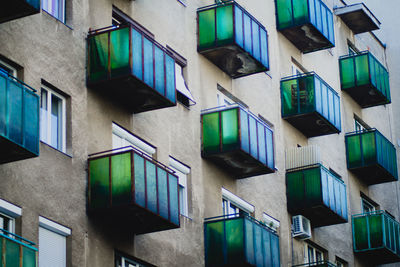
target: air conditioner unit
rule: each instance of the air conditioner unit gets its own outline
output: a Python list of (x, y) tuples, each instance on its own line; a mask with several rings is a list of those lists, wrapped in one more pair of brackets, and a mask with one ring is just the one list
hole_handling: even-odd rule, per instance
[(311, 227), (310, 220), (305, 217), (301, 215), (297, 215), (292, 217), (293, 231), (293, 237), (295, 237), (301, 240), (310, 239), (311, 237)]

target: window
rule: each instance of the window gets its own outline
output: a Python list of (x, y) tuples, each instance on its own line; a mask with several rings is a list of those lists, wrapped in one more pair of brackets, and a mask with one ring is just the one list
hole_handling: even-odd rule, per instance
[(235, 103), (236, 102), (229, 97), (223, 93), (219, 91), (217, 93), (217, 105), (220, 106), (225, 106), (230, 105)]
[(335, 262), (337, 267), (345, 267), (349, 266), (346, 264), (348, 263), (338, 257), (336, 257), (336, 262)]
[(364, 126), (357, 120), (355, 118), (355, 131), (357, 132), (361, 132), (366, 130)]
[(301, 69), (296, 65), (294, 64), (292, 64), (292, 75), (298, 75), (302, 73)]
[(348, 51), (349, 55), (355, 55), (360, 53), (358, 49), (357, 49), (353, 43), (348, 40)]
[(21, 208), (4, 200), (0, 199), (0, 229), (3, 229), (11, 233), (15, 233), (15, 219), (21, 216), (22, 212)]
[(65, 0), (42, 0), (42, 9), (57, 19), (64, 23), (65, 21)]
[(142, 140), (126, 130), (118, 125), (114, 123), (112, 125), (112, 148), (115, 149), (121, 148), (123, 147), (132, 146), (136, 149), (146, 154), (152, 158), (154, 153), (155, 155), (156, 150), (153, 146)]
[(40, 137), (41, 141), (63, 152), (66, 152), (66, 100), (64, 97), (48, 88), (49, 87), (42, 86), (41, 91), (40, 118)]
[(372, 212), (376, 210), (376, 204), (369, 200), (368, 201), (365, 197), (361, 197), (361, 204), (362, 212), (365, 213)]
[(8, 74), (12, 76), (17, 77), (17, 70), (15, 68), (8, 64), (3, 61), (0, 61), (0, 71), (6, 74)]
[(169, 165), (171, 169), (175, 171), (175, 175), (177, 175), (179, 180), (179, 196), (180, 214), (185, 216), (187, 217), (189, 216), (188, 211), (188, 194), (187, 177), (190, 172), (190, 168), (187, 166), (178, 161), (171, 157), (169, 159)]
[(324, 255), (323, 251), (320, 250), (309, 244), (306, 244), (306, 252), (305, 257), (306, 255), (305, 263), (314, 263), (319, 262), (324, 260)]
[(71, 230), (68, 228), (59, 224), (49, 220), (43, 217), (39, 216), (39, 267), (67, 267), (66, 248), (66, 240), (69, 235), (71, 235)]
[(184, 75), (183, 74), (183, 66), (175, 62), (176, 83), (177, 96), (177, 100), (182, 104), (187, 107), (196, 103), (190, 91), (187, 86)]
[(239, 197), (235, 195), (229, 191), (223, 188), (222, 189), (222, 203), (223, 215), (231, 215), (235, 214), (236, 216), (244, 214), (249, 215), (254, 212), (254, 206), (245, 201)]
[(150, 264), (138, 259), (133, 259), (133, 257), (123, 256), (118, 253), (116, 253), (115, 262), (115, 266), (118, 267), (155, 267), (154, 265)]

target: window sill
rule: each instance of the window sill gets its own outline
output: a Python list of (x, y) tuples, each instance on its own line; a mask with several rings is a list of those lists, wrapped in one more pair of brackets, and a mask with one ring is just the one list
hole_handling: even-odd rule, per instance
[(54, 147), (42, 141), (39, 142), (44, 145), (45, 145), (50, 148), (70, 158), (73, 158), (73, 156)]
[(68, 28), (68, 29), (72, 30), (74, 29), (70, 26), (66, 24), (66, 23), (55, 17), (46, 11), (42, 9), (42, 13), (45, 14), (46, 14), (57, 21), (58, 22), (62, 24)]

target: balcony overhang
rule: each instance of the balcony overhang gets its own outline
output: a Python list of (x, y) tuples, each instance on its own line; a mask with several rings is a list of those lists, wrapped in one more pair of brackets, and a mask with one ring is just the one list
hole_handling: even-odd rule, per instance
[(354, 4), (335, 8), (334, 11), (335, 15), (339, 16), (352, 31), (356, 34), (372, 31), (380, 28), (380, 22), (366, 6), (362, 3)]
[(40, 0), (29, 0), (31, 1), (23, 0), (5, 0), (7, 1), (3, 1), (2, 6), (0, 10), (0, 23), (2, 23), (16, 19), (39, 13), (40, 13)]

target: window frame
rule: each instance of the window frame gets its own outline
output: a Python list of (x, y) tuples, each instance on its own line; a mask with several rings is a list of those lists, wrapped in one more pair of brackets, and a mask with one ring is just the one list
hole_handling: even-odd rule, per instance
[[(315, 263), (319, 262), (324, 261), (325, 255), (324, 256), (324, 251), (314, 246), (309, 243), (305, 243), (305, 264)], [(318, 260), (317, 258), (317, 254), (318, 252), (320, 256), (321, 254), (321, 259)], [(310, 258), (310, 250), (312, 254), (312, 261)]]
[(9, 230), (5, 229), (5, 230), (14, 234), (15, 234), (16, 229), (16, 219), (22, 216), (22, 210), (20, 207), (2, 199), (0, 199), (0, 216), (8, 219), (11, 226)]
[[(115, 267), (127, 267), (122, 265), (126, 260), (133, 267), (157, 267), (153, 265), (137, 258), (118, 251), (116, 251), (114, 255), (114, 263)], [(121, 261), (121, 266), (120, 264)]]
[(17, 78), (17, 69), (13, 66), (9, 64), (2, 60), (0, 60), (0, 69), (7, 69), (11, 72), (6, 72), (10, 75), (16, 78)]
[(177, 173), (174, 174), (178, 176), (178, 185), (179, 199), (180, 215), (182, 215), (186, 217), (189, 217), (189, 211), (188, 190), (188, 177), (190, 173), (190, 167), (182, 163), (170, 156), (169, 159), (169, 167)]
[[(367, 213), (376, 211), (376, 205), (371, 202), (370, 200), (363, 196), (361, 196), (361, 207), (362, 213)], [(367, 212), (365, 208), (363, 207), (368, 206), (368, 210)]]
[[(254, 206), (241, 198), (232, 193), (223, 187), (221, 190), (222, 192), (222, 212), (223, 216), (233, 217), (238, 216), (242, 215), (240, 214), (245, 214), (249, 215), (253, 214), (255, 209)], [(235, 211), (234, 213), (229, 213), (231, 207), (232, 209), (232, 205), (234, 207)]]

